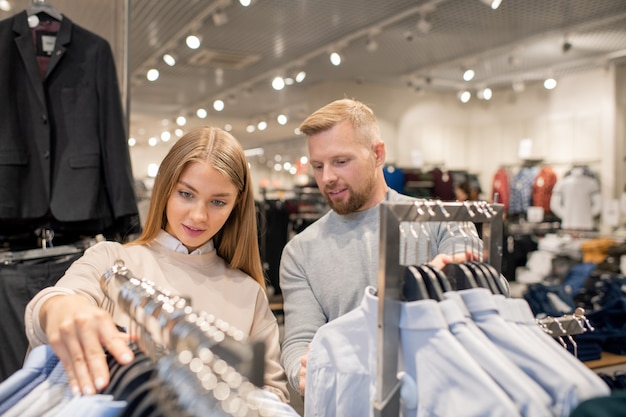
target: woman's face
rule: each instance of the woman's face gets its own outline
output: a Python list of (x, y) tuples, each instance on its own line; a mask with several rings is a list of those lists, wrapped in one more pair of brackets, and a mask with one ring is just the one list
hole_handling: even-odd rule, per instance
[(225, 176), (208, 164), (196, 162), (192, 162), (184, 169), (167, 202), (166, 207), (167, 224), (165, 230), (180, 241), (190, 252), (208, 242), (223, 226), (229, 217), (237, 201), (238, 194), (235, 185)]

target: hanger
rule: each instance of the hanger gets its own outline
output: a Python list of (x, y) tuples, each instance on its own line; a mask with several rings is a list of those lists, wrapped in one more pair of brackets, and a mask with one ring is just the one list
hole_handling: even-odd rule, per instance
[(465, 265), (469, 270), (474, 277), (479, 287), (486, 288), (492, 290), (483, 271), (473, 262), (466, 262)]
[(464, 263), (449, 263), (443, 267), (442, 271), (450, 282), (453, 290), (459, 290), (480, 287), (470, 269)]
[(62, 245), (56, 247), (31, 249), (20, 251), (9, 251), (0, 253), (0, 263), (7, 264), (17, 263), (21, 261), (37, 259), (67, 255), (81, 252), (85, 249), (74, 245)]
[(429, 268), (424, 265), (420, 265), (415, 268), (421, 273), (425, 283), (430, 298), (435, 300), (440, 301), (444, 299), (443, 290), (435, 273)]
[(426, 299), (430, 298), (424, 279), (422, 275), (415, 266), (410, 266), (405, 269), (403, 292), (405, 301), (413, 301)]
[(509, 295), (509, 291), (506, 285), (503, 283), (501, 275), (496, 269), (493, 265), (483, 262), (481, 264), (484, 270), (488, 270), (488, 277), (491, 277), (491, 281), (492, 287), (495, 287), (494, 294), (499, 294), (504, 295), (508, 297)]
[(452, 291), (452, 288), (448, 279), (442, 271), (436, 268), (429, 264), (423, 264), (422, 267), (430, 269), (436, 277), (438, 281), (443, 293), (447, 292)]
[(53, 18), (59, 21), (63, 21), (63, 15), (57, 10), (49, 3), (43, 0), (33, 0), (32, 5), (28, 8), (27, 13), (28, 16), (36, 15), (40, 13), (44, 13)]
[(94, 238), (87, 238), (76, 243), (56, 246), (52, 246), (52, 242), (54, 235), (54, 230), (45, 228), (39, 228), (34, 232), (41, 238), (41, 247), (15, 251), (8, 251), (0, 252), (0, 263), (6, 265), (28, 260), (56, 257), (83, 252), (87, 248), (99, 241), (104, 240), (103, 236), (99, 235)]

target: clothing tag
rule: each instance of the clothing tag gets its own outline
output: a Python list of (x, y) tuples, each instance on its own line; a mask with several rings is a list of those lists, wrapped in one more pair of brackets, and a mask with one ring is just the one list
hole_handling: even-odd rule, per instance
[(48, 55), (52, 54), (55, 48), (56, 36), (45, 35), (41, 35), (41, 45), (42, 51)]

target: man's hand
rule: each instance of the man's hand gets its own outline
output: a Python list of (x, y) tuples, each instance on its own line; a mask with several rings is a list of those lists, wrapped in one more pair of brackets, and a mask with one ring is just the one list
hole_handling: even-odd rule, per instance
[(118, 331), (112, 318), (108, 312), (92, 304), (81, 295), (60, 295), (47, 300), (43, 305), (40, 311), (40, 319), (41, 325), (47, 336), (49, 344), (62, 363), (66, 372), (71, 390), (73, 394), (94, 394), (108, 385), (110, 376), (104, 348), (120, 363), (125, 364), (130, 363), (134, 357), (132, 350), (128, 347), (128, 335)]
[(428, 264), (440, 270), (446, 265), (450, 263), (459, 263), (468, 262), (474, 260), (477, 258), (470, 253), (472, 252), (468, 252), (464, 253), (457, 253), (453, 255), (443, 254), (439, 254), (432, 259)]
[(306, 382), (306, 369), (308, 357), (308, 355), (310, 348), (310, 343), (307, 348), (307, 351), (305, 355), (301, 357), (300, 361), (301, 365), (301, 367), (299, 373), (299, 386), (300, 392), (303, 396), (304, 395)]

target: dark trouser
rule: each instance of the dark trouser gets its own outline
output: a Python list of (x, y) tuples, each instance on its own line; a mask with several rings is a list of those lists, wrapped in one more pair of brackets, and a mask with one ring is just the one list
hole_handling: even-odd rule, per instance
[(16, 371), (21, 368), (28, 348), (28, 342), (25, 334), (24, 323), (24, 314), (26, 305), (41, 289), (54, 285), (73, 261), (83, 254), (79, 253), (55, 258), (46, 258), (24, 261), (14, 264), (0, 265), (0, 383)]

